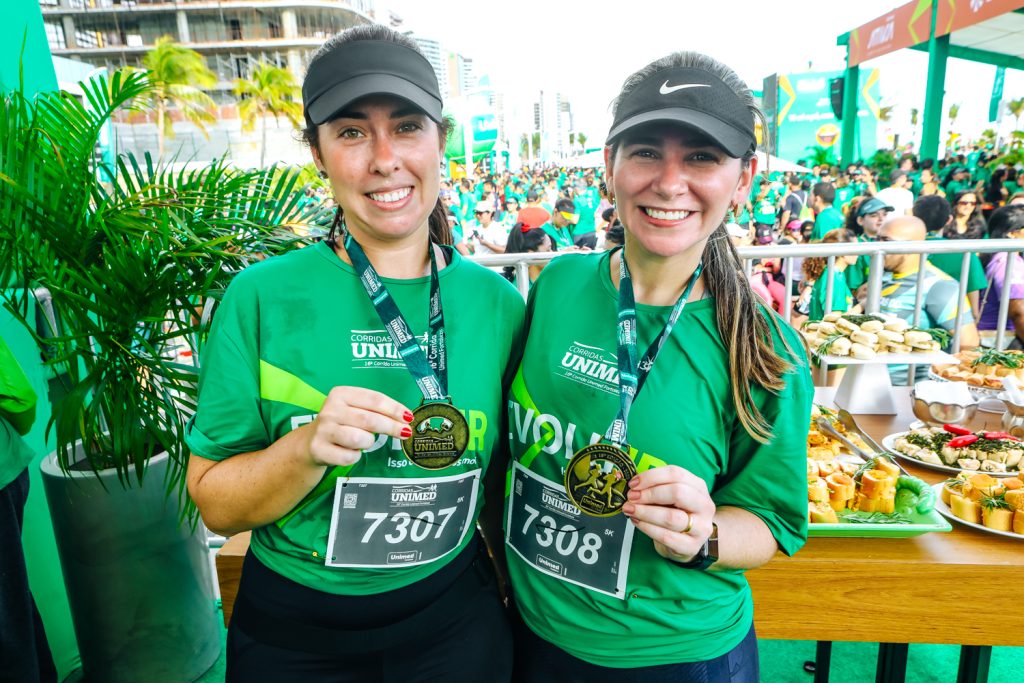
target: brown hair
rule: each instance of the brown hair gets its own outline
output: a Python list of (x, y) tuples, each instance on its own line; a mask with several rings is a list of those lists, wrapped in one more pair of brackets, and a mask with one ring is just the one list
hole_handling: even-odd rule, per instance
[[(414, 40), (385, 26), (378, 24), (368, 24), (353, 27), (335, 35), (314, 52), (310, 61), (347, 43), (367, 40), (390, 41), (416, 51), (422, 55), (422, 51)], [(436, 244), (452, 245), (453, 235), (447, 220), (447, 210), (439, 197), (428, 218), (430, 240)], [(319, 153), (319, 127), (311, 122), (308, 113), (304, 112), (305, 126), (301, 132), (301, 139), (305, 144)], [(336, 240), (338, 228), (344, 223), (344, 212), (339, 204), (327, 240), (332, 243)], [(452, 119), (445, 117), (437, 124), (441, 142), (445, 144), (454, 126)]]
[[(730, 381), (733, 401), (740, 422), (753, 439), (766, 444), (772, 439), (772, 427), (753, 401), (750, 385), (757, 384), (772, 392), (780, 392), (785, 386), (783, 375), (791, 370), (799, 357), (782, 335), (781, 320), (753, 291), (743, 273), (739, 254), (727, 235), (724, 220), (709, 237), (703, 256), (705, 280), (709, 291), (716, 301), (716, 316), (717, 328), (728, 353)], [(612, 104), (612, 115), (628, 93), (659, 70), (672, 67), (686, 67), (704, 70), (721, 79), (748, 107), (752, 118), (760, 121), (765, 132), (769, 129), (748, 88), (732, 69), (712, 58), (696, 52), (677, 52), (649, 64), (626, 79), (619, 95)], [(785, 359), (776, 352), (771, 340), (771, 329), (779, 335), (790, 359)], [(747, 168), (755, 153), (752, 149), (741, 160)], [(613, 164), (619, 142), (611, 146), (610, 161)]]
[[(802, 271), (807, 281), (816, 280), (821, 277), (825, 270), (827, 265), (827, 258), (819, 257), (806, 257), (802, 263)], [(819, 243), (848, 243), (856, 241), (855, 233), (845, 228), (839, 228), (830, 231), (823, 236)]]

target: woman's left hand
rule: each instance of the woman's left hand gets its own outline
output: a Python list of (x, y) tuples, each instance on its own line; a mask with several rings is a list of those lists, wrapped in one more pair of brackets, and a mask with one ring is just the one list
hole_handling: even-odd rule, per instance
[(652, 538), (656, 550), (661, 556), (674, 561), (687, 562), (696, 555), (712, 532), (712, 523), (717, 507), (711, 498), (705, 481), (681, 467), (670, 465), (651, 469), (639, 474), (630, 481), (627, 503), (623, 507), (623, 513), (630, 517), (640, 531)]

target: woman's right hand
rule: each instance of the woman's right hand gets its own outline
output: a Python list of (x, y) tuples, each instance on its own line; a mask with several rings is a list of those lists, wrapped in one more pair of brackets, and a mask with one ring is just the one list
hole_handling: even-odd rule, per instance
[(359, 387), (343, 386), (332, 388), (318, 416), (308, 428), (308, 438), (306, 449), (313, 464), (324, 466), (347, 466), (356, 463), (361, 458), (361, 452), (374, 444), (379, 433), (402, 439), (411, 436), (412, 412), (402, 404), (380, 392)]

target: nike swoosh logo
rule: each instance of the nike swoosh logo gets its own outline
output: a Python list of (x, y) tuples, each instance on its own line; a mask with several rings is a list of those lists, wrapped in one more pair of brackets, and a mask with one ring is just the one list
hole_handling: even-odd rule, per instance
[(666, 80), (659, 90), (660, 94), (666, 95), (681, 89), (699, 87), (711, 87), (707, 84), (684, 84), (673, 86), (668, 86), (668, 80)]

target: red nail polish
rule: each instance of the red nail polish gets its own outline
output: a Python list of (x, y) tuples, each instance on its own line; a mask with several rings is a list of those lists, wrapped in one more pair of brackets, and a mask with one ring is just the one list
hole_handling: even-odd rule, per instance
[(403, 413), (403, 418), (405, 422), (410, 423), (413, 421), (414, 417), (413, 413), (407, 410)]
[(401, 432), (400, 435), (401, 438), (407, 438), (411, 436), (412, 434), (412, 429), (409, 427), (404, 427)]

